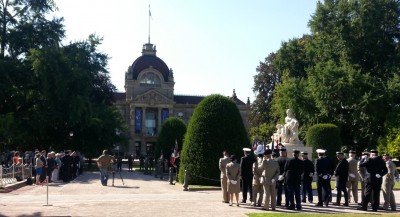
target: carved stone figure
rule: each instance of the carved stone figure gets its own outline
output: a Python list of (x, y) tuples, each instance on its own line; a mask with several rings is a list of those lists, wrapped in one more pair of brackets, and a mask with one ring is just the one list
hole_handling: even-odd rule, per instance
[(298, 131), (299, 123), (295, 117), (294, 118), (293, 110), (291, 109), (287, 109), (286, 114), (287, 112), (287, 116), (285, 118), (285, 125), (279, 124), (276, 125), (277, 130), (277, 134), (281, 137), (281, 142), (286, 143), (296, 143), (300, 142), (300, 141), (298, 137)]

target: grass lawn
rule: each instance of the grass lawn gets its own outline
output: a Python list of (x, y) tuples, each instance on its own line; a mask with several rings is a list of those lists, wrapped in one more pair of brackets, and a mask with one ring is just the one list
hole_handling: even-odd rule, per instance
[[(327, 217), (337, 217), (340, 215), (344, 215), (342, 214), (324, 214), (320, 213), (316, 214), (304, 213), (249, 213), (251, 214), (246, 214), (250, 217), (311, 217), (320, 217), (318, 216)], [(359, 214), (345, 213), (346, 217), (365, 217), (372, 216), (370, 217), (377, 216), (376, 214)], [(387, 213), (381, 214), (380, 212), (379, 216), (386, 217), (397, 217), (400, 215), (397, 213)]]

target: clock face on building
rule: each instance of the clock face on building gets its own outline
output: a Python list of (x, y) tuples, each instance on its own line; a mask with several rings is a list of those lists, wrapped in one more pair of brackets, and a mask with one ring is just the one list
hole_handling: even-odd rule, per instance
[(161, 83), (161, 81), (157, 74), (153, 72), (147, 72), (142, 78), (140, 82), (140, 84), (151, 85), (160, 85)]

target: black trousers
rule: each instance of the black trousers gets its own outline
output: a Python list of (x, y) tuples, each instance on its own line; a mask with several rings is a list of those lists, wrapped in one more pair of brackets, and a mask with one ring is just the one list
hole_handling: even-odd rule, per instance
[(253, 198), (252, 197), (252, 177), (242, 177), (242, 185), (243, 201), (246, 201), (247, 199), (247, 193), (251, 194), (250, 195), (250, 200), (251, 202)]
[[(364, 197), (362, 203), (362, 207), (365, 211), (366, 210), (369, 202), (371, 202), (372, 206), (373, 211), (377, 211), (379, 207), (380, 199), (380, 192), (382, 183), (382, 179), (376, 179), (368, 182), (366, 182), (365, 187)], [(372, 197), (372, 201), (371, 201), (371, 197)]]
[(277, 206), (281, 206), (282, 200), (282, 193), (284, 190), (285, 198), (285, 207), (287, 207), (289, 206), (289, 202), (288, 198), (289, 198), (288, 194), (288, 190), (286, 184), (285, 185), (284, 181), (278, 181), (276, 182), (277, 192)]
[(308, 196), (308, 201), (311, 202), (313, 201), (312, 183), (312, 179), (311, 178), (309, 179), (310, 178), (306, 178), (302, 180), (302, 200), (306, 201), (306, 196)]
[(339, 204), (340, 204), (342, 192), (343, 192), (343, 193), (345, 200), (345, 204), (348, 204), (348, 194), (346, 186), (346, 182), (337, 182), (337, 201), (335, 201)]
[(293, 208), (296, 207), (297, 209), (301, 209), (301, 205), (300, 188), (300, 184), (290, 184), (292, 185), (287, 185), (287, 193), (289, 204), (289, 208)]
[[(317, 185), (318, 199), (318, 203), (321, 204), (330, 200), (331, 196), (331, 192), (330, 179), (326, 179), (325, 181), (322, 177), (319, 177), (317, 181)], [(323, 199), (322, 196), (322, 188), (325, 192), (325, 196)]]

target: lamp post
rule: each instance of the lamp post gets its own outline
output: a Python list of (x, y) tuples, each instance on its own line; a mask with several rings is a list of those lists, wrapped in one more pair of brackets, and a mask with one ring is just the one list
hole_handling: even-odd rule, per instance
[[(120, 147), (117, 143), (116, 147), (115, 147), (118, 153), (117, 152), (118, 159), (119, 157)], [(115, 132), (116, 136), (119, 137), (120, 133), (119, 129), (117, 128), (116, 127)]]
[(73, 131), (70, 131), (69, 134), (71, 141), (71, 148), (74, 148), (72, 147), (73, 145), (73, 138), (74, 134)]

